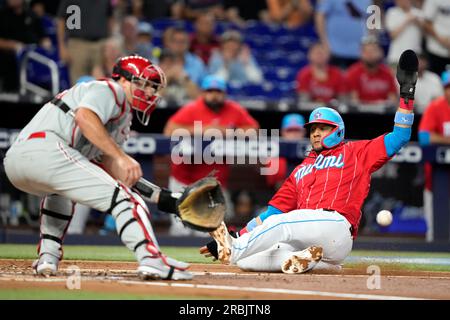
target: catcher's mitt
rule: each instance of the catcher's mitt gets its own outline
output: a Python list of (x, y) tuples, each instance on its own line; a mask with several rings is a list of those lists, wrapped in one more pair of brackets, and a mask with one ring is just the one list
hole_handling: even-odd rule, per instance
[(185, 225), (196, 230), (209, 232), (217, 229), (224, 218), (226, 210), (225, 198), (219, 182), (214, 177), (206, 177), (186, 187), (181, 196), (176, 202), (177, 214)]

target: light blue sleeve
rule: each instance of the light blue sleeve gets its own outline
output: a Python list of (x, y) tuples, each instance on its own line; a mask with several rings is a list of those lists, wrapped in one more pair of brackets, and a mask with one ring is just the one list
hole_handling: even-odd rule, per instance
[(390, 157), (397, 153), (401, 148), (409, 142), (411, 135), (411, 127), (406, 128), (395, 126), (394, 125), (394, 130), (390, 133), (385, 136), (384, 139), (387, 155)]
[(419, 131), (418, 136), (419, 144), (422, 146), (426, 146), (430, 144), (431, 142), (431, 137), (430, 132), (426, 131)]

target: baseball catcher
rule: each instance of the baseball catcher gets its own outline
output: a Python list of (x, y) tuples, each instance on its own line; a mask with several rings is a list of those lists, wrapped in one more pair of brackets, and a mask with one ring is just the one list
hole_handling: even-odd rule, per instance
[[(44, 105), (20, 133), (17, 139), (8, 151), (4, 160), (6, 174), (14, 186), (23, 191), (43, 197), (41, 208), (40, 239), (38, 250), (39, 255), (33, 266), (38, 275), (55, 275), (63, 255), (62, 245), (65, 233), (72, 217), (75, 204), (80, 203), (110, 214), (116, 219), (117, 232), (125, 246), (134, 252), (139, 265), (138, 274), (143, 279), (164, 279), (183, 280), (192, 278), (192, 274), (187, 271), (188, 264), (169, 258), (161, 252), (151, 226), (148, 209), (143, 199), (135, 190), (134, 186), (143, 175), (139, 163), (125, 153), (120, 147), (128, 137), (134, 109), (140, 122), (146, 126), (159, 99), (158, 93), (167, 84), (163, 70), (146, 59), (138, 56), (127, 56), (118, 60), (113, 69), (112, 79), (106, 79), (79, 84), (61, 93)], [(191, 207), (180, 198), (175, 212), (183, 216), (185, 212), (197, 207)], [(156, 202), (167, 205), (168, 201), (164, 202), (162, 197)], [(195, 225), (197, 220), (187, 220)]]
[(401, 55), (397, 70), (397, 80), (400, 85), (400, 99), (398, 108), (394, 118), (394, 128), (392, 132), (380, 136), (374, 139), (348, 142), (344, 141), (345, 127), (344, 122), (339, 113), (331, 108), (321, 107), (313, 110), (306, 125), (309, 135), (312, 148), (301, 164), (296, 167), (268, 204), (268, 210), (251, 221), (239, 233), (239, 237), (235, 238), (230, 235), (224, 223), (216, 230), (210, 233), (214, 240), (199, 250), (205, 256), (213, 256), (225, 264), (233, 264), (245, 270), (292, 273), (302, 273), (312, 269), (341, 270), (341, 264), (351, 251), (354, 237), (356, 237), (361, 216), (361, 207), (369, 191), (371, 175), (386, 163), (409, 141), (414, 117), (413, 112), (415, 86), (417, 78), (418, 62), (416, 54), (409, 49)]

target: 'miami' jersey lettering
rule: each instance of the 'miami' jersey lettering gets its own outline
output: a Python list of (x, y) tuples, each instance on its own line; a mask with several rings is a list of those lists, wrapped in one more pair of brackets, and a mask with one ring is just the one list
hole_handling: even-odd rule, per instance
[(328, 156), (324, 157), (323, 155), (319, 155), (315, 161), (314, 164), (309, 164), (301, 168), (296, 172), (295, 177), (297, 182), (305, 176), (311, 173), (313, 169), (320, 170), (334, 167), (339, 168), (343, 167), (344, 166), (343, 155), (341, 154), (340, 153), (338, 157), (334, 156)]

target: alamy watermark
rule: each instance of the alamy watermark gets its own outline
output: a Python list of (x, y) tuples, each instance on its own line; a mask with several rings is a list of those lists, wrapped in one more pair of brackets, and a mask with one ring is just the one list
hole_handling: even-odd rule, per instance
[(366, 11), (369, 15), (366, 21), (366, 25), (368, 30), (381, 30), (382, 28), (381, 9), (379, 6), (375, 5), (370, 5), (367, 9)]
[(66, 288), (70, 290), (80, 290), (81, 288), (81, 274), (80, 269), (77, 265), (72, 265), (67, 268), (67, 270), (69, 275), (66, 281)]
[(367, 267), (367, 274), (370, 274), (366, 282), (366, 285), (369, 290), (380, 290), (381, 288), (381, 268), (377, 265), (371, 265)]
[(269, 130), (265, 129), (228, 129), (222, 130), (214, 128), (203, 128), (202, 121), (194, 121), (193, 132), (183, 128), (175, 129), (171, 136), (172, 143), (177, 143), (172, 150), (171, 155), (171, 159), (174, 164), (261, 164), (260, 171), (261, 175), (272, 175), (278, 172), (278, 161), (270, 162), (271, 158), (278, 157), (279, 153), (279, 129), (273, 129)]
[(72, 30), (80, 30), (81, 28), (81, 8), (77, 5), (71, 5), (66, 8), (66, 14), (68, 15), (66, 21), (66, 25), (67, 29)]

